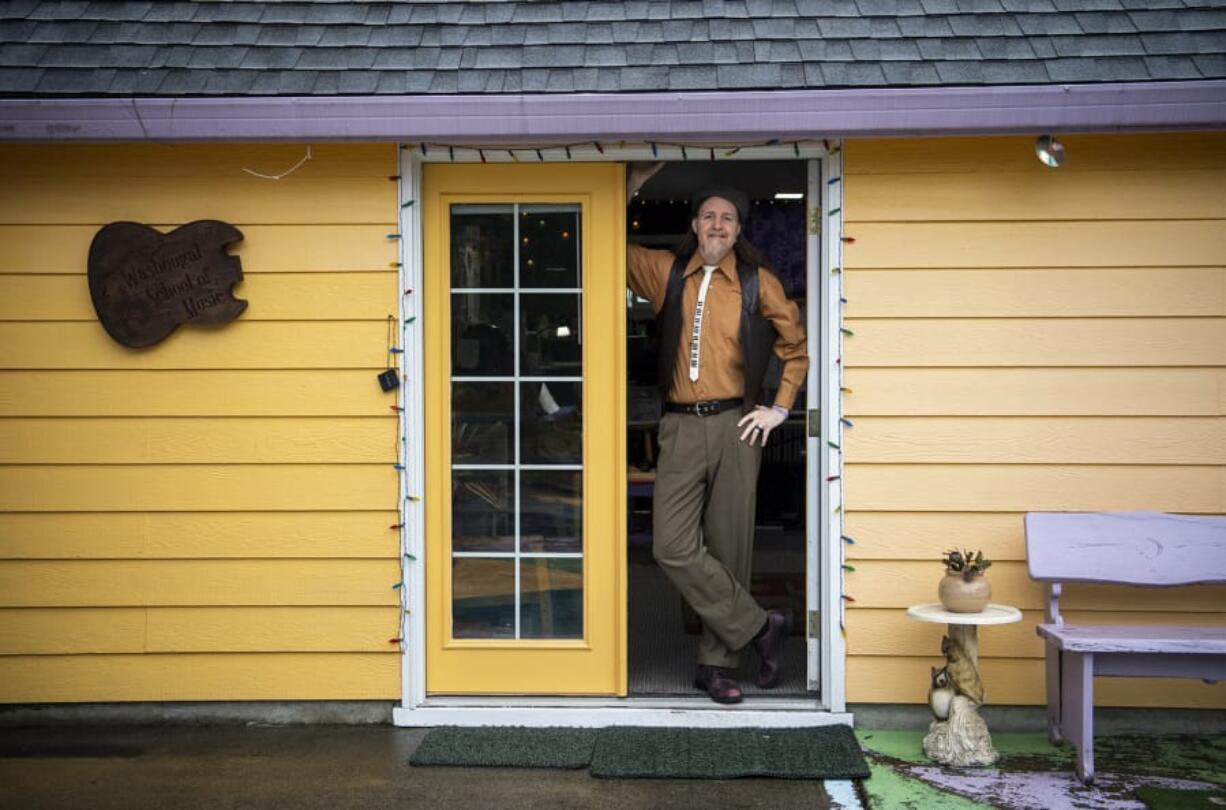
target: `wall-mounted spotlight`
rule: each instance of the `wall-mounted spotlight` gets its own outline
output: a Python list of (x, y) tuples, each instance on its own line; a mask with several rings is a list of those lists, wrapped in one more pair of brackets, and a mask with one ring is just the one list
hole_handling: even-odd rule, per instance
[(1065, 157), (1065, 150), (1063, 145), (1051, 135), (1042, 135), (1035, 140), (1035, 154), (1042, 163), (1050, 168), (1058, 168), (1063, 164)]

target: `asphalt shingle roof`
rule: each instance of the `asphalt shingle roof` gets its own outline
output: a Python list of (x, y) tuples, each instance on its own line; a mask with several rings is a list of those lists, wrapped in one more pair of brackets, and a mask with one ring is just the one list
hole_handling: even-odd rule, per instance
[(613, 3), (596, 0), (488, 0), (484, 2), (183, 2), (3, 0), (0, 4), (0, 95), (9, 97), (631, 92), (680, 90), (840, 88), (1071, 83), (1226, 78), (1226, 0), (631, 0)]

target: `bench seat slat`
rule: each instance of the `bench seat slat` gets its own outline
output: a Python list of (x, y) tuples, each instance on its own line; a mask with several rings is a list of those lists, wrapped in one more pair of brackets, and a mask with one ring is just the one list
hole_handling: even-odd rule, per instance
[(1053, 641), (1062, 650), (1073, 652), (1103, 653), (1108, 652), (1193, 654), (1226, 654), (1226, 627), (1203, 627), (1160, 625), (1066, 625), (1040, 624), (1037, 629), (1040, 635)]

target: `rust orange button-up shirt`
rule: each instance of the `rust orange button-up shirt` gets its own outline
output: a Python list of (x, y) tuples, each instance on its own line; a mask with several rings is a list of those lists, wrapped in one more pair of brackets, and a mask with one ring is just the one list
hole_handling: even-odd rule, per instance
[[(706, 298), (700, 341), (699, 380), (689, 380), (689, 354), (695, 306), (703, 274), (701, 257), (696, 254), (687, 264), (682, 295), (681, 335), (669, 401), (685, 404), (744, 396), (744, 362), (739, 342), (741, 293), (734, 252), (730, 252), (714, 271)], [(774, 352), (782, 363), (782, 376), (774, 403), (790, 410), (808, 369), (807, 342), (797, 305), (788, 298), (778, 278), (770, 272), (759, 269), (760, 311), (773, 325), (777, 333)], [(628, 284), (636, 294), (650, 301), (657, 315), (663, 305), (674, 256), (671, 251), (650, 249), (631, 244), (627, 250)]]

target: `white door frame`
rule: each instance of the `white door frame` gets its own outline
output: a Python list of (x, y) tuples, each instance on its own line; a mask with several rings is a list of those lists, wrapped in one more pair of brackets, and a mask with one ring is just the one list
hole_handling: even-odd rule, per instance
[[(819, 412), (820, 435), (807, 438), (806, 574), (807, 610), (816, 611), (818, 635), (807, 640), (808, 686), (820, 689), (820, 698), (753, 699), (733, 707), (715, 707), (703, 696), (671, 698), (499, 697), (427, 697), (425, 687), (425, 577), (424, 509), (418, 499), (423, 495), (425, 465), (423, 435), (424, 370), (420, 291), (423, 283), (422, 228), (419, 204), (423, 162), (522, 162), (537, 157), (533, 147), (488, 149), (431, 147), (426, 155), (411, 145), (399, 148), (400, 216), (398, 234), (388, 235), (400, 241), (402, 384), (399, 390), (401, 463), (400, 480), (400, 523), (402, 698), (392, 715), (395, 725), (419, 727), (444, 725), (619, 726), (794, 727), (853, 723), (845, 702), (845, 642), (842, 631), (842, 496), (841, 477), (841, 370), (842, 160), (839, 142), (818, 140), (731, 149), (714, 147), (725, 160), (802, 159), (808, 161), (808, 200), (821, 200), (820, 210), (808, 209), (808, 323), (811, 345), (818, 347), (808, 373), (809, 410)], [(631, 162), (681, 158), (679, 147), (641, 145), (609, 146), (570, 146), (571, 160)], [(691, 155), (708, 149), (689, 147)]]

